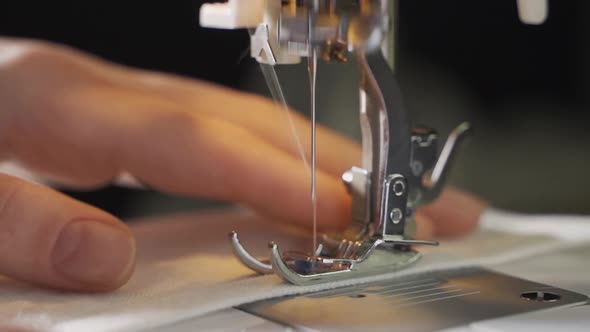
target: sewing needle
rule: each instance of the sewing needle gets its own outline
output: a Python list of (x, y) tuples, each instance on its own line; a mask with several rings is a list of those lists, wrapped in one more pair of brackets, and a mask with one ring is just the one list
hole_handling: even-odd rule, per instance
[(309, 25), (309, 46), (308, 68), (310, 84), (311, 110), (311, 197), (312, 207), (313, 229), (313, 245), (312, 252), (314, 256), (317, 249), (317, 208), (318, 204), (317, 199), (317, 149), (317, 128), (316, 105), (316, 94), (317, 72), (317, 51), (313, 44), (313, 16), (310, 14)]

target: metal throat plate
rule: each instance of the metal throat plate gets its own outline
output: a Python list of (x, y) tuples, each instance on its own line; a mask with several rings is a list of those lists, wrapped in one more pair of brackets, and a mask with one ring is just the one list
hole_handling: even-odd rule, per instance
[(582, 305), (588, 302), (588, 297), (565, 290), (509, 276), (480, 268), (466, 269), (425, 274), (374, 284), (335, 289), (309, 295), (287, 297), (244, 305), (240, 309), (253, 314), (299, 330), (338, 331), (376, 330), (415, 331), (436, 331), (449, 328), (469, 325), (474, 322), (536, 311), (569, 306)]

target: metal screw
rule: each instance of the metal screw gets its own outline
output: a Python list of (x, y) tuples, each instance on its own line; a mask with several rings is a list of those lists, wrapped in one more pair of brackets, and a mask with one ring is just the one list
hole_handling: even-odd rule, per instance
[(393, 223), (397, 225), (398, 224), (402, 221), (403, 217), (403, 212), (398, 208), (396, 208), (392, 210), (390, 214), (390, 218)]
[(405, 182), (400, 179), (397, 179), (393, 184), (393, 191), (395, 195), (399, 197), (403, 195), (404, 195), (406, 188)]
[(544, 302), (553, 302), (561, 300), (561, 296), (557, 294), (546, 292), (540, 291), (536, 291), (534, 292), (528, 292), (521, 294), (521, 298), (529, 301)]

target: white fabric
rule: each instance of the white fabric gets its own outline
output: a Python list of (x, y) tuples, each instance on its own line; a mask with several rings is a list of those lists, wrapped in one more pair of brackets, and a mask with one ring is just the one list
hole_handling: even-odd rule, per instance
[[(415, 266), (404, 271), (358, 280), (306, 287), (287, 285), (274, 276), (256, 276), (236, 262), (231, 253), (226, 233), (233, 229), (239, 231), (246, 246), (259, 254), (267, 254), (266, 243), (271, 240), (277, 240), (285, 250), (311, 246), (301, 239), (310, 236), (272, 227), (243, 210), (212, 212), (163, 218), (137, 223), (133, 227), (138, 239), (139, 259), (136, 272), (129, 284), (116, 293), (102, 295), (66, 294), (37, 288), (0, 278), (0, 322), (20, 327), (50, 331), (129, 331), (162, 327), (175, 322), (253, 301), (332, 288), (358, 283), (400, 277), (427, 271), (457, 268), (474, 265), (500, 266), (508, 262), (552, 252), (590, 242), (590, 218), (576, 217), (543, 217), (521, 216), (490, 210), (483, 217), (481, 230), (464, 239), (445, 242), (438, 248), (423, 248), (424, 259)], [(552, 228), (539, 226), (553, 224)]]

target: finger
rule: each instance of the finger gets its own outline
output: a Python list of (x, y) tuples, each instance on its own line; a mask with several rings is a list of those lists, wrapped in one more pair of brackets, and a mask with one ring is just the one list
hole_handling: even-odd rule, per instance
[[(92, 61), (69, 52), (52, 50), (42, 52), (66, 72), (54, 78), (58, 80), (63, 76), (72, 76), (63, 82), (28, 87), (42, 97), (32, 104), (29, 99), (22, 102), (27, 106), (12, 114), (3, 141), (14, 158), (62, 183), (92, 187), (106, 183), (122, 170), (128, 171), (147, 184), (169, 192), (227, 200), (237, 200), (255, 208), (267, 215), (284, 220), (310, 225), (309, 175), (298, 159), (246, 128), (189, 110), (186, 104), (179, 104), (176, 100), (127, 88), (115, 80), (107, 69), (102, 75), (84, 63)], [(339, 179), (320, 171), (318, 175), (319, 218), (321, 225), (339, 227), (349, 219), (349, 200)], [(228, 93), (218, 104), (208, 103), (202, 107), (216, 107), (236, 98), (231, 104), (237, 107), (241, 99), (246, 104), (239, 109), (264, 107), (271, 104), (236, 93)], [(14, 81), (29, 82), (42, 68), (45, 76), (53, 76), (46, 65), (32, 73), (27, 65)], [(89, 72), (88, 82), (80, 78), (85, 69)], [(67, 74), (70, 68), (75, 68), (76, 74)], [(38, 60), (34, 57), (23, 63)]]
[[(127, 91), (107, 89), (94, 89), (62, 97), (50, 112), (33, 112), (26, 118), (20, 117), (8, 143), (15, 157), (36, 169), (58, 175), (65, 182), (88, 185), (99, 184), (110, 179), (121, 170), (126, 170), (152, 187), (174, 193), (242, 202), (273, 218), (305, 225), (311, 225), (311, 205), (309, 199), (309, 174), (299, 160), (241, 127), (180, 109), (175, 104)], [(318, 175), (318, 213), (320, 226), (339, 228), (349, 220), (349, 199), (339, 179), (320, 171)], [(117, 100), (107, 110), (97, 100)]]
[[(303, 148), (305, 155), (309, 160), (311, 153), (311, 127), (309, 119), (270, 100), (254, 95), (241, 93), (202, 82), (196, 82), (174, 77), (166, 76), (158, 80), (151, 80), (138, 76), (139, 80), (150, 82), (147, 86), (160, 93), (184, 102), (188, 107), (246, 128), (256, 133), (263, 139), (298, 158), (300, 154), (299, 148)], [(358, 143), (320, 124), (317, 129), (317, 143), (318, 167), (335, 176), (339, 176), (353, 166), (360, 166), (361, 152)], [(290, 121), (295, 131), (294, 135)]]
[(432, 240), (435, 238), (435, 234), (434, 221), (428, 216), (422, 213), (417, 213), (415, 218), (416, 224), (416, 233), (415, 238), (419, 240)]
[[(131, 152), (119, 157), (124, 167), (151, 186), (181, 194), (194, 195), (241, 202), (274, 219), (310, 226), (312, 218), (310, 199), (310, 180), (309, 171), (304, 168), (300, 160), (261, 139), (256, 135), (232, 124), (207, 118), (195, 117), (191, 114), (177, 119), (170, 118), (171, 113), (166, 113), (167, 121), (162, 121), (154, 114), (154, 119), (148, 120), (135, 132), (127, 132), (129, 145), (123, 150)], [(340, 179), (318, 170), (317, 175), (318, 203), (318, 220), (320, 228), (342, 228), (350, 219), (350, 200)], [(145, 127), (159, 140), (148, 147), (142, 149)], [(182, 152), (171, 148), (175, 146), (184, 147)], [(176, 130), (170, 130), (171, 123)]]
[[(199, 98), (196, 87), (185, 80), (167, 76), (165, 80), (154, 80), (157, 86), (165, 86), (173, 93), (179, 98), (184, 98), (197, 109), (201, 109), (223, 119), (244, 125), (282, 149), (290, 152), (293, 156), (297, 156), (297, 151), (289, 134), (288, 121), (283, 109), (259, 97), (250, 95), (244, 95), (239, 98), (233, 98), (221, 108), (210, 107), (204, 103), (221, 104), (224, 97), (234, 92), (213, 86), (200, 90), (207, 93), (208, 98)], [(418, 236), (422, 239), (431, 239), (437, 236), (456, 236), (466, 234), (476, 228), (481, 214), (488, 205), (474, 196), (455, 189), (448, 189), (442, 193), (440, 199), (430, 206), (423, 208), (417, 217), (418, 229)], [(318, 142), (319, 168), (334, 176), (339, 176), (353, 165), (359, 165), (361, 152), (359, 145), (351, 140), (334, 132), (328, 128), (320, 126), (318, 132)], [(294, 125), (308, 156), (311, 143), (309, 121), (297, 113), (291, 113)], [(254, 111), (255, 117), (248, 112), (244, 112), (240, 106), (260, 104), (256, 107), (247, 106)]]
[[(212, 84), (175, 76), (134, 69), (110, 63), (66, 47), (43, 43), (22, 41), (18, 42), (13, 41), (7, 42), (0, 38), (0, 53), (12, 55), (13, 61), (21, 64), (25, 69), (18, 72), (19, 80), (13, 78), (5, 80), (13, 85), (19, 81), (27, 86), (29, 91), (34, 91), (34, 84), (55, 90), (62, 88), (69, 90), (74, 85), (85, 85), (89, 83), (99, 83), (114, 89), (127, 90), (140, 94), (176, 103), (179, 108), (207, 114), (249, 129), (279, 148), (299, 158), (299, 146), (303, 147), (308, 158), (310, 154), (311, 140), (311, 129), (309, 119), (289, 110), (296, 132), (302, 144), (298, 145), (291, 133), (291, 128), (285, 110), (279, 105), (265, 98), (240, 92)], [(343, 172), (360, 161), (360, 150), (355, 142), (323, 126), (318, 126), (318, 166), (336, 176), (340, 176)], [(27, 94), (34, 100), (35, 93), (31, 92)], [(55, 97), (59, 99), (60, 91), (55, 91)], [(51, 79), (47, 82), (43, 82), (42, 77)], [(58, 78), (54, 72), (60, 68)]]
[[(302, 147), (309, 160), (311, 152), (311, 126), (309, 120), (298, 113), (288, 110), (266, 98), (240, 92), (212, 84), (171, 75), (133, 69), (106, 62), (70, 49), (53, 46), (49, 48), (42, 46), (42, 55), (25, 62), (32, 74), (38, 75), (44, 68), (37, 68), (33, 71), (30, 62), (38, 62), (38, 57), (45, 57), (44, 63), (59, 62), (61, 67), (66, 67), (81, 72), (86, 72), (93, 78), (114, 89), (132, 91), (136, 94), (157, 98), (173, 103), (178, 107), (188, 111), (203, 113), (255, 132), (259, 137), (295, 157), (300, 158), (299, 148)], [(356, 142), (326, 127), (319, 125), (317, 135), (318, 167), (335, 176), (340, 177), (342, 173), (360, 162), (360, 149)], [(73, 74), (68, 77), (69, 81), (80, 82), (80, 75)], [(289, 117), (292, 119), (297, 138), (292, 133)]]
[(71, 199), (48, 188), (23, 181), (0, 173), (0, 273), (13, 278), (51, 287), (80, 291), (103, 291), (115, 289), (125, 283), (132, 273), (135, 257), (135, 243), (131, 233), (125, 225), (106, 213)]
[(430, 205), (420, 209), (419, 212), (433, 221), (436, 236), (442, 237), (463, 235), (472, 231), (477, 227), (480, 216), (488, 206), (487, 203), (470, 194), (454, 188), (449, 188), (444, 190), (439, 199)]
[[(275, 104), (257, 96), (245, 95), (230, 99), (226, 97), (236, 92), (203, 83), (195, 83), (185, 79), (169, 76), (149, 80), (151, 73), (145, 73), (145, 80), (149, 83), (148, 88), (156, 87), (160, 93), (183, 100), (197, 109), (202, 110), (222, 119), (237, 123), (255, 131), (258, 135), (296, 157), (298, 152), (292, 141), (293, 137), (289, 133), (288, 121), (284, 110)], [(479, 216), (487, 205), (473, 196), (450, 188), (442, 194), (440, 199), (431, 206), (421, 209), (424, 212), (417, 215), (418, 231), (418, 238), (431, 239), (437, 236), (455, 236), (469, 233), (478, 225)], [(359, 145), (351, 140), (338, 134), (327, 128), (319, 126), (318, 141), (319, 168), (334, 176), (339, 176), (353, 165), (359, 165), (361, 152)], [(309, 121), (297, 113), (290, 114), (307, 155), (311, 146)], [(224, 105), (221, 107), (210, 107), (209, 103), (213, 105)], [(208, 98), (203, 98), (206, 92)]]

